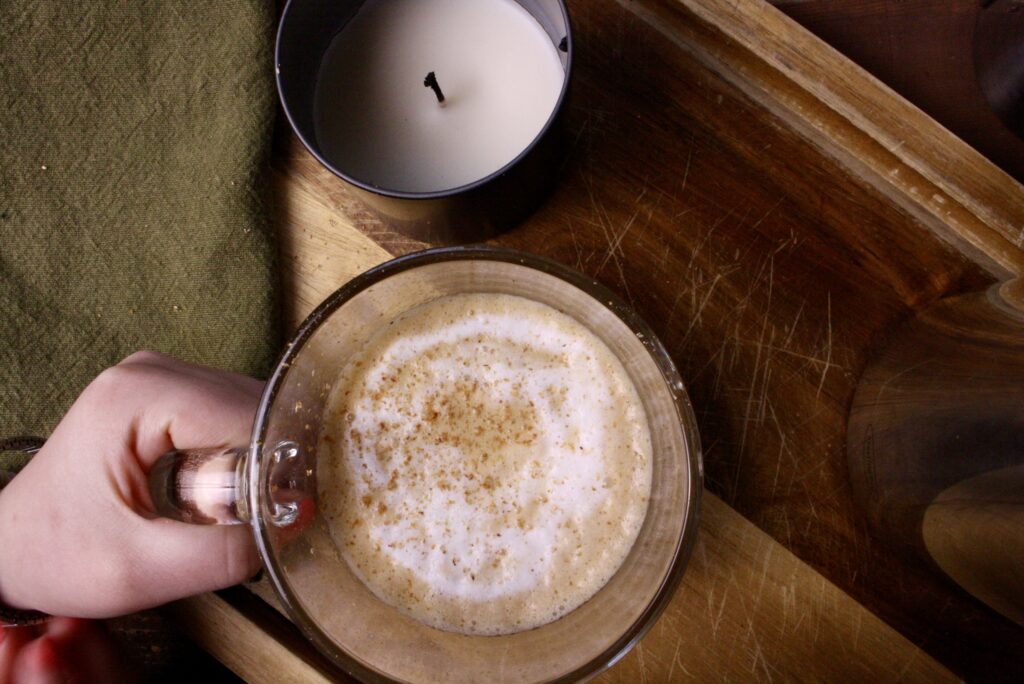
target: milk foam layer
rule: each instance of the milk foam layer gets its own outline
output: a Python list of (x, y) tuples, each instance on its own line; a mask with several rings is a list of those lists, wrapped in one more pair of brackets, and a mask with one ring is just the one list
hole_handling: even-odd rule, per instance
[(596, 336), (575, 320), (543, 304), (508, 295), (474, 294), (444, 297), (414, 309), (382, 329), (340, 374), (329, 400), (321, 439), (318, 477), (321, 503), (335, 542), (351, 568), (378, 597), (423, 622), (439, 628), (477, 634), (509, 633), (543, 625), (580, 606), (607, 582), (625, 559), (643, 523), (650, 493), (652, 464), (649, 428), (640, 399), (622, 364)]

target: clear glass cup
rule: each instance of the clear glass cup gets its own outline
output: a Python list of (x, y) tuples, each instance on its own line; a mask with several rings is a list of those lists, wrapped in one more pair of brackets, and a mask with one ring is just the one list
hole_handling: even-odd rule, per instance
[[(163, 457), (151, 474), (151, 491), (161, 514), (193, 522), (249, 524), (272, 584), (293, 619), (318, 648), (346, 672), (367, 681), (523, 682), (572, 681), (587, 678), (614, 664), (639, 640), (666, 606), (681, 577), (694, 542), (703, 477), (698, 431), (684, 386), (668, 354), (646, 324), (613, 293), (578, 272), (534, 255), (490, 247), (457, 247), (424, 251), (387, 262), (357, 277), (333, 294), (309, 316), (287, 347), (263, 394), (249, 446), (232, 449), (173, 452)], [(538, 628), (502, 636), (474, 636), (439, 630), (416, 621), (381, 601), (355, 576), (336, 548), (317, 507), (317, 445), (324, 405), (337, 373), (381, 326), (406, 311), (441, 296), (469, 292), (510, 293), (550, 305), (586, 325), (618, 356), (638, 390), (650, 425), (653, 450), (653, 485), (646, 518), (633, 549), (612, 579), (588, 601), (560, 619)]]

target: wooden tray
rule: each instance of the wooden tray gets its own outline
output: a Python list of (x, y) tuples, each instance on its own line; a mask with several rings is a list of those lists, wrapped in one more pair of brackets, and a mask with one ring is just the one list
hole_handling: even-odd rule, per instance
[[(1024, 188), (904, 100), (761, 0), (570, 0), (578, 51), (570, 120), (575, 142), (551, 201), (521, 226), (494, 242), (554, 257), (620, 291), (654, 327), (677, 361), (694, 402), (704, 442), (708, 489), (698, 545), (677, 597), (651, 633), (604, 678), (620, 682), (693, 680), (924, 681), (1020, 677), (1024, 633), (945, 581), (895, 557), (868, 537), (850, 496), (843, 447), (846, 411), (859, 372), (872, 345), (911, 311), (944, 295), (974, 289), (1018, 275), (1023, 267)], [(318, 165), (281, 125), (272, 173), (288, 316), (292, 327), (329, 292), (374, 263), (425, 246), (390, 232), (353, 201), (342, 184)], [(182, 601), (171, 610), (198, 641), (250, 681), (297, 681), (332, 673), (291, 628), (251, 594), (239, 590)]]

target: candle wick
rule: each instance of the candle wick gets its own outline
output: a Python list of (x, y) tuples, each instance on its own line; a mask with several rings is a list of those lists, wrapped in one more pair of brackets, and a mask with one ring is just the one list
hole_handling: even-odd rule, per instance
[(430, 87), (434, 92), (440, 105), (444, 107), (445, 97), (440, 87), (436, 77), (435, 72), (431, 71), (426, 76), (423, 83), (425, 87)]

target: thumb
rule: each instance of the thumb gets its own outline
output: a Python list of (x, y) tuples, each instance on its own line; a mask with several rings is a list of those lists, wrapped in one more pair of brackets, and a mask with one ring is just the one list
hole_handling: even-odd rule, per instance
[(138, 549), (135, 566), (146, 576), (137, 578), (138, 586), (148, 588), (146, 592), (132, 592), (128, 594), (146, 598), (146, 606), (126, 607), (134, 610), (161, 604), (184, 597), (231, 586), (251, 578), (262, 567), (249, 525), (211, 526), (194, 525), (163, 518), (138, 520), (143, 528), (135, 538), (146, 539), (146, 544)]

